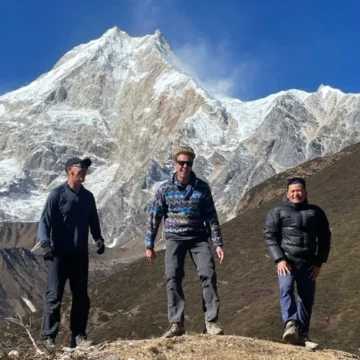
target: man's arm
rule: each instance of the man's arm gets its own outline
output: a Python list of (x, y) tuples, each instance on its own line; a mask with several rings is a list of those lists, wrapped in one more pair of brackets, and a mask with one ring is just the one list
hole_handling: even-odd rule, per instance
[(330, 250), (331, 234), (329, 223), (324, 211), (320, 208), (318, 209), (317, 226), (317, 235), (318, 247), (314, 265), (321, 267), (321, 265), (327, 261), (329, 254)]
[(285, 256), (282, 249), (280, 245), (281, 237), (281, 231), (279, 214), (277, 209), (272, 209), (268, 214), (266, 220), (264, 231), (264, 238), (265, 244), (274, 262), (277, 263), (283, 260), (285, 260)]
[(98, 249), (96, 252), (100, 255), (104, 253), (105, 249), (105, 243), (103, 237), (102, 239), (100, 224), (95, 199), (92, 193), (90, 193), (90, 204), (89, 225), (91, 234), (93, 238)]
[(102, 238), (100, 224), (95, 199), (92, 193), (91, 195), (90, 202), (90, 207), (91, 209), (89, 217), (89, 225), (91, 234), (94, 240), (96, 241), (101, 238)]
[(155, 241), (161, 221), (165, 213), (165, 201), (163, 191), (161, 185), (156, 193), (150, 212), (146, 234), (145, 243), (148, 249), (153, 249)]
[(41, 247), (49, 247), (54, 248), (54, 244), (53, 240), (51, 236), (52, 229), (57, 219), (56, 218), (58, 210), (58, 198), (57, 193), (51, 192), (47, 199), (40, 218), (38, 226), (38, 237)]
[(210, 230), (211, 237), (213, 245), (217, 247), (222, 247), (223, 245), (223, 241), (217, 214), (210, 188), (210, 187), (207, 188), (204, 200), (204, 219)]

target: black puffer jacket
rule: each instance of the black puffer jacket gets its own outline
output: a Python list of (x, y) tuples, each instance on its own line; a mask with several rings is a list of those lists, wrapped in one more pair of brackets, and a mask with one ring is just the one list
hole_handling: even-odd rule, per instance
[(308, 204), (307, 199), (304, 203), (297, 205), (293, 204), (286, 200), (281, 205), (274, 208), (267, 215), (264, 233), (264, 237), (265, 243), (273, 260), (277, 262), (283, 259), (287, 259), (297, 262), (307, 262), (314, 265), (320, 266), (327, 261), (330, 249), (330, 244), (331, 234), (328, 221), (324, 212), (321, 208), (315, 205)]

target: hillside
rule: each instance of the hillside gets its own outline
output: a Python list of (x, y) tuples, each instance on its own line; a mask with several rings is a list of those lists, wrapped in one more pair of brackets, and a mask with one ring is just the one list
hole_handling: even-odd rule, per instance
[[(46, 275), (46, 266), (41, 255), (41, 249), (35, 245), (37, 242), (37, 223), (20, 223), (2, 222), (0, 225), (0, 319), (9, 316), (30, 314), (36, 309), (42, 309)], [(130, 261), (134, 261), (134, 255), (119, 248), (112, 249), (108, 248), (104, 254), (100, 256), (95, 253), (95, 245), (90, 241), (90, 271), (89, 278), (91, 283), (104, 279), (113, 273), (120, 270)]]
[[(47, 272), (46, 265), (41, 255), (36, 254), (22, 247), (20, 248), (8, 248), (0, 249), (0, 319), (18, 314), (23, 315), (32, 313), (37, 310), (42, 309), (43, 303), (43, 298), (46, 281)], [(118, 260), (110, 256), (115, 256), (110, 249), (104, 257), (95, 254), (94, 246), (90, 248), (89, 283), (93, 283), (101, 280), (122, 269), (127, 263), (126, 259)], [(69, 287), (67, 286), (65, 291), (69, 292)]]
[[(357, 262), (360, 252), (360, 243), (358, 239), (360, 228), (358, 217), (360, 210), (360, 197), (357, 186), (359, 177), (360, 144), (345, 150), (347, 152), (318, 171), (307, 176), (309, 196), (309, 201), (317, 204), (325, 210), (328, 216), (333, 234), (332, 247), (328, 263), (324, 265), (319, 278), (312, 327), (312, 337), (328, 348), (339, 349), (357, 353), (359, 346), (358, 335), (360, 331), (360, 287), (359, 280), (360, 272)], [(264, 247), (262, 232), (266, 213), (281, 200), (285, 174), (272, 179), (267, 186), (273, 185), (273, 195), (256, 206), (248, 209), (222, 227), (225, 243), (225, 260), (221, 266), (217, 266), (221, 304), (220, 320), (227, 335), (238, 335), (263, 339), (280, 339), (282, 327), (278, 302), (278, 286), (274, 268)], [(129, 339), (140, 339), (160, 336), (167, 328), (166, 299), (164, 273), (163, 252), (158, 252), (158, 257), (153, 265), (143, 260), (139, 260), (105, 280), (91, 286), (90, 293), (92, 306), (89, 324), (89, 335), (98, 342), (120, 338)], [(200, 333), (203, 328), (203, 317), (201, 313), (201, 292), (195, 269), (188, 258), (185, 274), (184, 289), (187, 302), (186, 309), (186, 326), (188, 331)], [(66, 321), (68, 317), (68, 299), (64, 306), (67, 310), (63, 315), (63, 325), (59, 340), (67, 344), (69, 337)], [(315, 160), (290, 173), (301, 176), (309, 173), (308, 167), (316, 168), (316, 163), (322, 160)], [(9, 344), (19, 338), (10, 327), (3, 339)], [(258, 192), (263, 191), (263, 185), (259, 185)], [(38, 319), (34, 324), (34, 331), (38, 325)]]
[(0, 248), (7, 248), (22, 247), (30, 250), (34, 247), (37, 241), (37, 223), (5, 222), (0, 222)]

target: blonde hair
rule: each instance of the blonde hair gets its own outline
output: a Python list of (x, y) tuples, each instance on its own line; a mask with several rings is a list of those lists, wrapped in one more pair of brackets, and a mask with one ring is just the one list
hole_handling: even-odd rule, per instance
[(194, 160), (196, 156), (194, 150), (190, 147), (186, 146), (182, 146), (178, 148), (176, 148), (173, 152), (173, 158), (175, 162), (180, 154), (191, 156), (192, 158), (192, 160)]

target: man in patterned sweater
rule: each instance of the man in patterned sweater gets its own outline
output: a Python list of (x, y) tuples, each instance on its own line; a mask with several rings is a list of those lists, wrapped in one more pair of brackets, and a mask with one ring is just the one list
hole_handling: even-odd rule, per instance
[(181, 336), (185, 333), (184, 320), (184, 295), (182, 287), (182, 282), (184, 275), (184, 263), (185, 257), (188, 251), (196, 267), (203, 287), (203, 310), (205, 314), (205, 332), (212, 335), (221, 335), (223, 331), (218, 323), (219, 305), (216, 280), (215, 265), (208, 238), (210, 234), (214, 246), (221, 263), (224, 257), (222, 237), (216, 212), (209, 185), (196, 177), (192, 169), (195, 154), (193, 149), (189, 147), (181, 147), (174, 152), (173, 156), (176, 173), (165, 183), (160, 186), (157, 192), (151, 209), (146, 239), (146, 257), (151, 263), (155, 258), (154, 243), (162, 218), (166, 219), (164, 223), (166, 238), (165, 269), (167, 286), (169, 330), (165, 333), (165, 337)]

